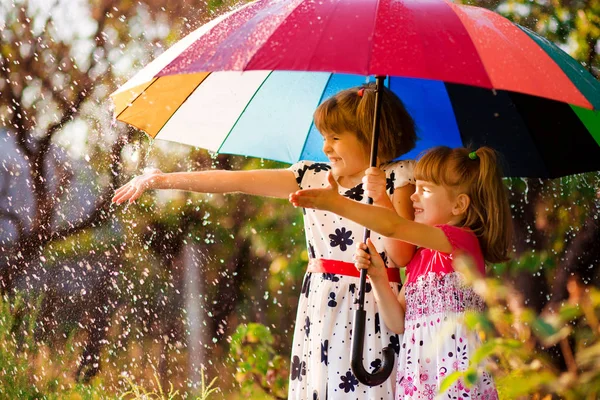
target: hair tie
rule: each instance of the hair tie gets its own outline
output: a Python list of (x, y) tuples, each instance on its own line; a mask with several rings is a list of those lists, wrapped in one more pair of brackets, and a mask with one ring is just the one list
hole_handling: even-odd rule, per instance
[(363, 97), (365, 89), (366, 88), (362, 88), (360, 89), (359, 89), (357, 93), (359, 97)]
[(477, 160), (478, 158), (478, 156), (476, 152), (474, 150), (472, 153), (471, 151), (468, 155), (471, 160)]

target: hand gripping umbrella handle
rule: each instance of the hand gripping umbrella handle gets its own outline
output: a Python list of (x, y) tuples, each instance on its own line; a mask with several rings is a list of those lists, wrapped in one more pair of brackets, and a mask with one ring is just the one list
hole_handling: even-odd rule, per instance
[[(363, 356), (366, 313), (364, 309), (364, 296), (366, 284), (366, 270), (362, 269), (360, 274), (359, 295), (354, 317), (352, 340), (351, 365), (352, 370), (358, 381), (366, 385), (373, 386), (378, 386), (388, 379), (393, 369), (395, 359), (394, 350), (388, 347), (382, 349), (382, 355), (383, 359), (381, 368), (376, 373), (370, 373), (366, 371), (363, 365)], [(376, 93), (372, 143), (371, 148), (370, 163), (371, 167), (377, 166), (377, 155), (382, 94), (385, 77), (376, 76)], [(370, 235), (370, 231), (365, 229), (363, 242), (366, 242)], [(368, 204), (372, 204), (373, 200), (368, 197)]]

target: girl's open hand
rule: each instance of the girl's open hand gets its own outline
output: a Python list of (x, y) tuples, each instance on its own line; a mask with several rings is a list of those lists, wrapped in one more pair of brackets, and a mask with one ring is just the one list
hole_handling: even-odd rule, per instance
[(297, 191), (289, 195), (289, 201), (296, 207), (310, 208), (323, 210), (334, 211), (339, 200), (343, 198), (338, 192), (338, 185), (330, 171), (327, 176), (329, 185), (327, 188), (314, 189), (306, 189)]
[(142, 195), (145, 190), (150, 189), (158, 176), (162, 175), (161, 171), (155, 168), (146, 171), (141, 175), (135, 177), (125, 185), (116, 190), (114, 197), (112, 199), (112, 203), (120, 204), (126, 201), (131, 203), (138, 199)]
[(367, 240), (367, 244), (358, 242), (356, 251), (354, 255), (355, 265), (359, 270), (363, 269), (367, 269), (367, 273), (372, 280), (386, 275), (385, 264), (379, 253), (377, 251), (370, 238)]
[(363, 188), (367, 196), (372, 198), (374, 203), (379, 203), (382, 199), (387, 198), (386, 189), (387, 181), (386, 176), (384, 171), (379, 168), (375, 167), (371, 167), (365, 171), (365, 175), (362, 180), (363, 184)]

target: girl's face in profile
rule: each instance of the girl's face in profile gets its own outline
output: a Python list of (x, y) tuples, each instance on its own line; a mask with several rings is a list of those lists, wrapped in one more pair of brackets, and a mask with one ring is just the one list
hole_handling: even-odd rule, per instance
[(342, 178), (337, 182), (342, 186), (350, 188), (361, 182), (364, 172), (369, 166), (369, 150), (358, 138), (354, 133), (347, 132), (341, 133), (323, 133), (323, 151), (331, 163), (333, 176)]
[(417, 180), (416, 183), (415, 193), (410, 197), (412, 201), (415, 214), (414, 221), (432, 226), (443, 224), (450, 224), (454, 222), (458, 219), (456, 213), (457, 201), (457, 197), (455, 193), (447, 188), (427, 181)]

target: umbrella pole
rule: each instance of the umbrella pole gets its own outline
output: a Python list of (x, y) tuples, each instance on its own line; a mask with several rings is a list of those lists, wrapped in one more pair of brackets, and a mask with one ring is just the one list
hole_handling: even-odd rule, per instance
[[(364, 309), (364, 296), (367, 275), (366, 270), (362, 269), (360, 275), (359, 294), (357, 306), (354, 316), (352, 339), (351, 366), (353, 372), (359, 382), (369, 386), (378, 386), (388, 379), (393, 369), (395, 359), (394, 350), (389, 347), (385, 347), (382, 351), (382, 366), (378, 371), (372, 374), (367, 371), (363, 365), (364, 338), (365, 330), (366, 312)], [(376, 94), (372, 141), (371, 145), (370, 164), (371, 168), (377, 166), (377, 154), (379, 134), (379, 127), (382, 95), (385, 77), (383, 76), (376, 76)], [(370, 235), (370, 230), (365, 228), (363, 242), (366, 242)], [(368, 205), (373, 203), (372, 198), (368, 198)]]

